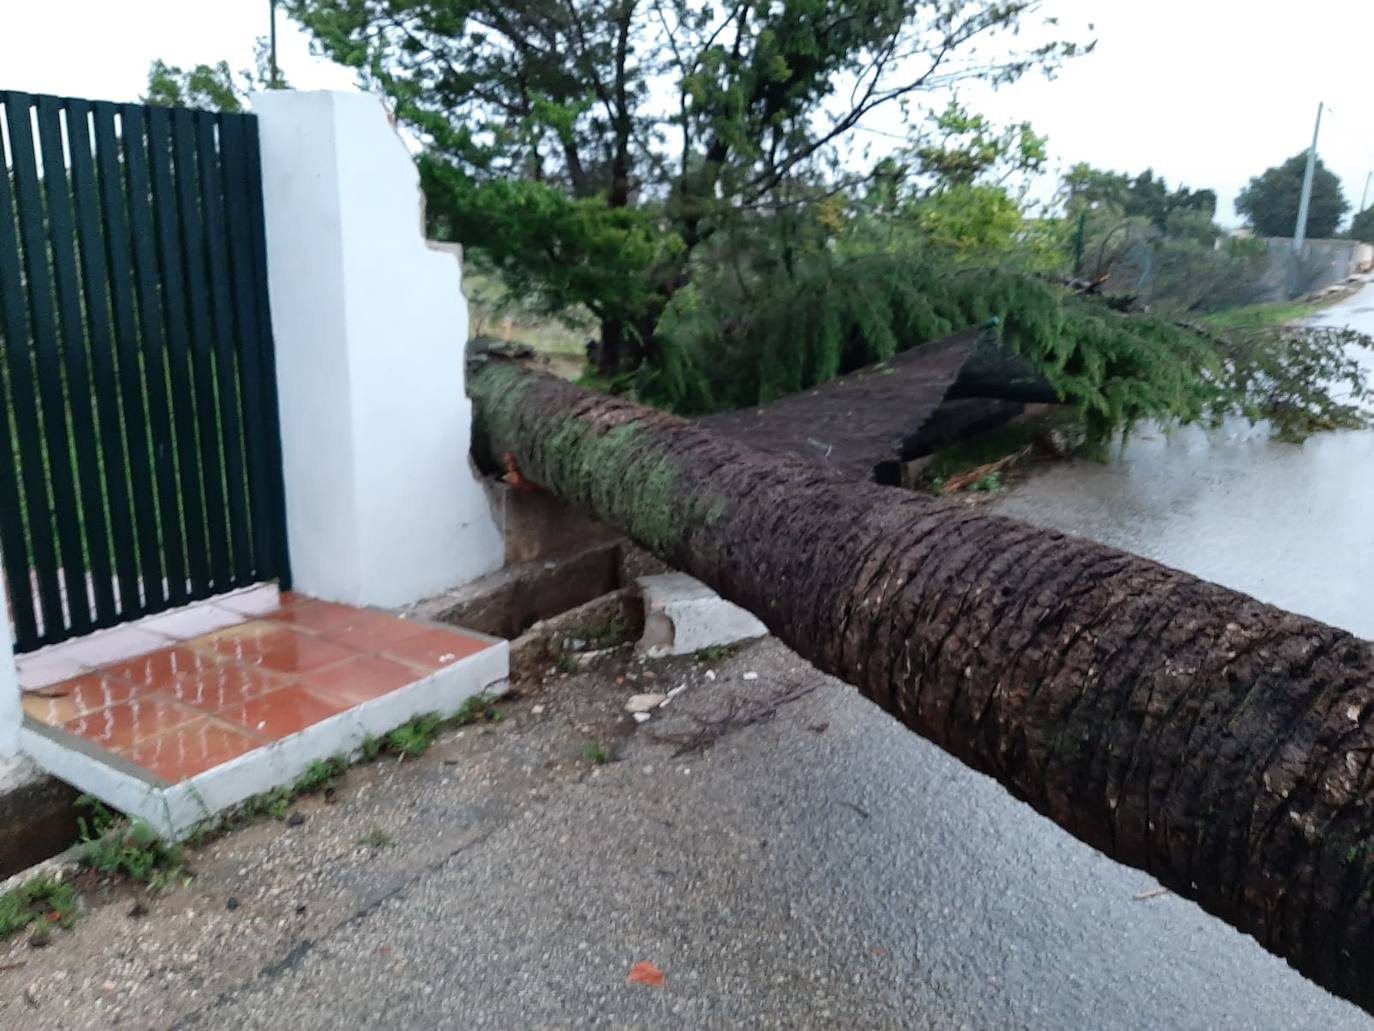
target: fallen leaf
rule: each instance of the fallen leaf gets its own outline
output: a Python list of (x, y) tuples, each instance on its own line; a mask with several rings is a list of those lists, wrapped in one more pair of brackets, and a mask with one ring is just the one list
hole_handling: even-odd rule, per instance
[(627, 978), (628, 983), (641, 984), (654, 987), (663, 987), (665, 980), (663, 972), (655, 965), (649, 962), (639, 962), (634, 965)]
[(823, 733), (827, 730), (829, 726), (828, 722), (822, 722), (817, 724), (809, 726), (808, 729), (814, 733), (819, 734)]

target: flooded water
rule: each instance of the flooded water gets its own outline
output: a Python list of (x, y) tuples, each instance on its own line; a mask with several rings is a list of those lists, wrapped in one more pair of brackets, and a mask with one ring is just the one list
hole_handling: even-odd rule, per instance
[[(1259, 599), (1374, 639), (1374, 430), (1318, 434), (1299, 446), (1271, 440), (1266, 428), (1236, 420), (1218, 429), (1143, 430), (1108, 464), (1080, 460), (1049, 468), (994, 502), (996, 512), (1116, 546), (1244, 592)], [(1319, 322), (1351, 326), (1374, 335), (1374, 287), (1373, 283), (1343, 303), (1324, 312)], [(1361, 358), (1374, 370), (1374, 355)]]

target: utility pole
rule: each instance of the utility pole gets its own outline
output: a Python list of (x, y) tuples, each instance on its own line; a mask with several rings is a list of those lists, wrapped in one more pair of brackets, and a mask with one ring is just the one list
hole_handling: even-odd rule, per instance
[(1366, 202), (1369, 192), (1371, 181), (1374, 181), (1374, 171), (1370, 171), (1367, 175), (1362, 194), (1359, 208), (1357, 210), (1357, 214), (1366, 210)]
[(1294, 251), (1299, 254), (1304, 246), (1315, 167), (1318, 137), (1324, 104), (1319, 102), (1311, 147), (1308, 152), (1306, 166), (1294, 236)]
[(270, 16), (270, 88), (275, 89), (279, 88), (279, 75), (277, 57), (277, 29), (276, 20), (277, 0), (269, 0)]

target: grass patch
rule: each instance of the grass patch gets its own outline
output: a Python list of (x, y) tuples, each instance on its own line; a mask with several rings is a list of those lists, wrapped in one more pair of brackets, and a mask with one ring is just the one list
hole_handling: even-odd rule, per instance
[(336, 753), (326, 759), (311, 762), (306, 771), (292, 787), (296, 795), (311, 794), (333, 785), (336, 779), (344, 774), (350, 765), (346, 755)]
[(373, 828), (358, 839), (358, 845), (374, 849), (393, 848), (396, 844), (396, 840), (379, 828)]
[(42, 930), (51, 925), (67, 928), (74, 922), (77, 912), (75, 894), (71, 886), (50, 876), (39, 875), (0, 895), (0, 940), (37, 923)]
[(596, 765), (603, 765), (609, 761), (609, 755), (603, 744), (599, 742), (592, 742), (584, 746), (583, 753), (584, 758)]
[(79, 862), (103, 874), (121, 876), (157, 888), (187, 876), (182, 847), (165, 841), (151, 827), (142, 821), (132, 820), (117, 814), (92, 797), (82, 795), (77, 805), (88, 810), (89, 816), (79, 816), (80, 840)]
[(360, 747), (363, 762), (370, 762), (376, 760), (382, 752), (385, 746), (385, 741), (376, 735), (368, 734), (363, 738)]
[(467, 699), (448, 722), (452, 725), (461, 726), (476, 722), (499, 722), (504, 719), (504, 713), (494, 705), (492, 699), (484, 695), (476, 695)]
[(390, 732), (386, 738), (386, 751), (403, 759), (417, 758), (425, 754), (434, 743), (443, 724), (443, 719), (435, 712), (418, 717)]
[(1220, 331), (1231, 331), (1266, 328), (1292, 323), (1316, 314), (1333, 303), (1335, 299), (1302, 303), (1280, 302), (1267, 302), (1229, 309), (1202, 316), (1199, 320), (1205, 326)]

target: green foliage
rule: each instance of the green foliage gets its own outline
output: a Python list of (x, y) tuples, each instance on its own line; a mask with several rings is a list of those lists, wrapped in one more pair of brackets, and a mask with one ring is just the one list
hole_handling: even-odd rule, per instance
[(1253, 420), (1268, 419), (1280, 439), (1298, 442), (1317, 431), (1362, 428), (1369, 425), (1374, 392), (1369, 382), (1368, 357), (1360, 361), (1359, 350), (1374, 352), (1374, 339), (1346, 327), (1270, 325), (1216, 340), (1225, 364), (1232, 410)]
[(520, 296), (525, 304), (549, 312), (562, 312), (580, 304), (600, 317), (640, 318), (649, 310), (654, 293), (646, 272), (681, 249), (671, 234), (664, 234), (644, 211), (610, 207), (600, 198), (575, 198), (550, 184), (515, 180), (476, 181), (451, 162), (426, 154), (419, 160), (432, 236), (461, 242), (484, 241), (477, 255), (482, 266), (500, 273), (509, 291)]
[(142, 100), (146, 104), (173, 107), (186, 107), (215, 111), (238, 112), (243, 109), (243, 91), (235, 81), (227, 62), (221, 61), (213, 65), (200, 64), (188, 69), (167, 65), (160, 59), (152, 62), (148, 74), (147, 88)]
[[(1307, 156), (1305, 151), (1253, 178), (1236, 199), (1235, 206), (1258, 235), (1271, 237), (1292, 237), (1296, 226)], [(1308, 238), (1327, 238), (1333, 236), (1349, 204), (1343, 196), (1339, 179), (1317, 158), (1315, 168), (1306, 231)]]
[(373, 761), (379, 757), (385, 746), (385, 740), (375, 735), (368, 734), (363, 739), (360, 745), (363, 760), (369, 762)]
[(592, 742), (583, 747), (583, 757), (595, 765), (601, 765), (609, 762), (609, 754), (601, 742)]
[(284, 821), (289, 814), (295, 796), (290, 786), (281, 786), (269, 791), (252, 796), (243, 802), (242, 809), (244, 816), (251, 818), (266, 816), (278, 821)]
[(1083, 226), (1083, 253), (1075, 273), (1090, 281), (1106, 275), (1109, 291), (1134, 296), (1137, 307), (1168, 316), (1205, 312), (1248, 303), (1254, 296), (1255, 287), (1269, 261), (1263, 240), (1233, 237), (1216, 244), (1219, 230), (1204, 211), (1178, 208), (1169, 213), (1164, 233), (1142, 216), (1127, 216), (1121, 208), (1106, 201), (1093, 208), (1080, 208), (1073, 224)]
[(28, 879), (16, 887), (0, 895), (0, 940), (5, 938), (35, 923), (42, 925), (56, 924), (64, 928), (72, 926), (77, 914), (75, 893), (70, 885), (47, 875), (40, 875)]
[(1217, 206), (1215, 191), (1205, 189), (1194, 190), (1181, 186), (1170, 191), (1165, 178), (1157, 177), (1150, 168), (1134, 177), (1121, 173), (1100, 170), (1080, 162), (1071, 168), (1063, 181), (1070, 217), (1086, 208), (1109, 206), (1129, 218), (1144, 218), (1161, 233), (1174, 236), (1183, 225), (1211, 225)]
[(443, 724), (443, 718), (438, 713), (431, 713), (416, 718), (387, 734), (386, 743), (387, 751), (403, 759), (417, 758), (423, 755), (434, 743)]
[(1228, 309), (1203, 316), (1199, 321), (1210, 329), (1224, 333), (1235, 333), (1286, 325), (1315, 314), (1323, 306), (1319, 303), (1305, 303), (1263, 302)]
[(295, 795), (311, 794), (333, 785), (336, 780), (345, 773), (349, 765), (348, 758), (340, 753), (323, 760), (312, 761), (293, 787)]
[(479, 694), (467, 698), (455, 713), (449, 722), (454, 725), (461, 726), (477, 722), (500, 722), (504, 717), (503, 713), (495, 707), (491, 698)]
[(185, 875), (183, 850), (178, 845), (164, 841), (152, 828), (142, 821), (131, 821), (114, 813), (97, 800), (89, 796), (78, 798), (78, 806), (89, 810), (89, 816), (79, 817), (80, 839), (80, 862), (104, 874), (124, 876), (156, 888)]
[[(608, 378), (658, 350), (657, 322), (670, 298), (693, 277), (695, 249), (739, 219), (777, 210), (782, 196), (798, 184), (827, 185), (856, 177), (840, 164), (863, 117), (968, 79), (1007, 84), (1034, 69), (1052, 70), (1085, 47), (1053, 39), (1053, 20), (1035, 18), (1037, 4), (996, 0), (791, 0), (782, 4), (739, 3), (723, 8), (680, 0), (641, 4), (617, 0), (570, 0), (566, 4), (536, 5), (477, 0), (289, 0), (288, 9), (314, 36), (325, 55), (358, 69), (364, 82), (388, 94), (398, 115), (425, 144), (420, 165), (433, 232), (462, 242), (474, 259), (508, 277), (513, 288), (557, 314), (572, 306), (593, 312), (602, 322), (599, 369)], [(1044, 143), (1020, 126), (1006, 139), (956, 105), (946, 112), (940, 132), (963, 143), (933, 150), (943, 158), (936, 175), (966, 183), (999, 147), (1033, 162)], [(654, 368), (666, 392), (684, 393), (686, 372), (661, 355)], [(1039, 40), (1017, 50), (1022, 29)]]
[[(756, 269), (748, 279), (723, 273), (705, 281), (708, 300), (694, 292), (684, 295), (693, 304), (673, 307), (665, 334), (709, 379), (714, 397), (728, 408), (757, 404), (804, 389), (966, 327), (1000, 319), (1006, 343), (1033, 362), (1054, 388), (1079, 408), (1086, 423), (1099, 437), (1146, 416), (1164, 414), (1183, 420), (1199, 418), (1213, 392), (1199, 372), (1217, 366), (1213, 355), (1201, 339), (1149, 317), (1123, 317), (1092, 301), (1076, 298), (1036, 277), (995, 269), (951, 270), (939, 254), (915, 245), (899, 250), (864, 251), (862, 247), (812, 255), (791, 269)], [(679, 399), (659, 396), (651, 399), (672, 407)]]
[(396, 843), (395, 839), (379, 828), (373, 828), (358, 839), (359, 845), (377, 850), (394, 847)]
[(1354, 216), (1350, 229), (1350, 235), (1353, 239), (1368, 243), (1374, 243), (1374, 207), (1368, 207)]
[(1031, 176), (1042, 170), (1048, 159), (1047, 140), (1035, 132), (1028, 121), (1000, 128), (982, 115), (970, 111), (956, 99), (930, 118), (931, 130), (899, 154), (898, 160), (908, 163), (911, 174), (929, 181), (934, 191), (983, 182), (1001, 186), (1014, 176)]
[[(981, 184), (958, 184), (932, 194), (912, 204), (909, 213), (934, 246), (947, 248), (954, 260), (962, 262), (1006, 258), (1018, 249), (1025, 221), (1020, 205), (1001, 187)], [(1057, 254), (1038, 264), (1050, 264), (1057, 260)]]
[(290, 87), (280, 74), (272, 75), (268, 42), (260, 36), (254, 43), (255, 69), (233, 73), (226, 61), (196, 65), (188, 69), (170, 65), (159, 59), (153, 61), (149, 69), (146, 90), (142, 100), (145, 104), (174, 107), (186, 107), (212, 111), (239, 112), (243, 110), (250, 92), (267, 89), (285, 89)]
[[(701, 289), (682, 292), (665, 319), (664, 340), (708, 382), (711, 394), (722, 407), (745, 407), (793, 393), (966, 327), (999, 319), (1003, 344), (1030, 361), (1061, 398), (1076, 409), (1090, 449), (1101, 449), (1118, 433), (1147, 418), (1178, 422), (1211, 421), (1230, 413), (1273, 420), (1280, 435), (1293, 436), (1319, 428), (1356, 425), (1361, 397), (1340, 400), (1337, 391), (1365, 389), (1359, 365), (1349, 359), (1346, 344), (1367, 339), (1333, 330), (1286, 329), (1276, 334), (1217, 334), (1152, 315), (1123, 315), (1095, 297), (1074, 295), (1041, 278), (998, 268), (959, 269), (916, 243), (867, 251), (861, 238), (783, 265), (718, 270), (700, 279)], [(650, 400), (668, 407), (681, 406), (681, 398), (650, 394)]]

